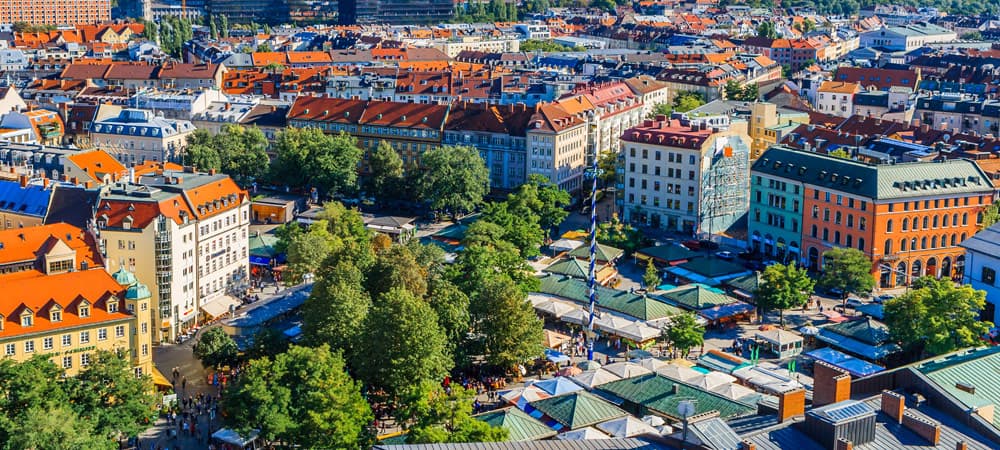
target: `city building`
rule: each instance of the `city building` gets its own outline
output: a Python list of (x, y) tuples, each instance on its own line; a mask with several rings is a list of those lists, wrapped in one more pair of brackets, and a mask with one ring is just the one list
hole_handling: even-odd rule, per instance
[(514, 190), (527, 181), (526, 158), (527, 149), (526, 134), (532, 117), (535, 113), (533, 108), (529, 108), (524, 105), (495, 106), (469, 103), (458, 103), (448, 114), (443, 135), (443, 145), (467, 145), (476, 147), (483, 158), (490, 173), (490, 187), (495, 190)]
[(121, 270), (112, 275), (104, 269), (94, 236), (84, 229), (61, 223), (0, 232), (0, 282), (3, 286), (4, 297), (0, 304), (0, 347), (3, 351), (3, 358), (24, 361), (37, 355), (46, 355), (70, 377), (93, 362), (97, 350), (118, 351), (129, 356), (136, 375), (152, 374), (152, 351), (149, 328), (150, 292), (131, 273)]
[(155, 306), (151, 321), (154, 342), (169, 342), (204, 319), (217, 317), (239, 302), (232, 297), (240, 295), (248, 276), (248, 255), (249, 197), (228, 176), (212, 173), (197, 173), (189, 169), (182, 171), (155, 169), (138, 176), (134, 183), (125, 181), (114, 184), (100, 198), (95, 219), (100, 239), (100, 247), (111, 269), (123, 267), (134, 273), (139, 280), (148, 286)]
[(854, 112), (854, 99), (855, 95), (863, 91), (858, 83), (831, 81), (824, 81), (817, 90), (815, 106), (818, 111), (824, 113), (842, 117), (850, 117)]
[(148, 161), (169, 161), (180, 162), (183, 158), (183, 151), (187, 144), (187, 137), (196, 130), (190, 121), (170, 119), (154, 115), (152, 111), (137, 109), (122, 109), (117, 116), (93, 121), (90, 132), (90, 139), (93, 144), (115, 155), (123, 164), (130, 166)]
[(997, 278), (997, 274), (1000, 269), (1000, 224), (994, 224), (963, 241), (959, 244), (966, 250), (965, 256), (966, 260), (962, 277), (963, 284), (971, 285), (974, 289), (986, 291), (986, 304), (981, 314), (981, 320), (1000, 323), (997, 305), (1000, 301), (1000, 283)]
[[(613, 82), (585, 86), (575, 89), (557, 102), (559, 106), (587, 122), (587, 164), (592, 164), (593, 158), (605, 153), (618, 154), (621, 146), (621, 136), (624, 132), (642, 121), (644, 110), (639, 99), (633, 92), (629, 85), (623, 82)], [(661, 83), (660, 88), (664, 89)]]
[(10, 2), (0, 9), (0, 23), (11, 24), (22, 22), (32, 25), (81, 25), (105, 22), (111, 20), (111, 0), (87, 0), (77, 1), (55, 0), (37, 0), (30, 2)]
[(539, 174), (544, 176), (560, 188), (575, 196), (579, 194), (582, 188), (586, 163), (588, 143), (588, 129), (587, 122), (576, 115), (567, 111), (558, 104), (540, 104), (536, 106), (526, 133), (527, 153), (528, 159), (526, 168), (528, 175)]
[(618, 189), (624, 192), (619, 201), (625, 220), (668, 230), (694, 234), (705, 233), (711, 234), (726, 230), (746, 213), (748, 201), (748, 171), (750, 148), (745, 134), (728, 128), (728, 122), (712, 126), (707, 122), (718, 117), (698, 119), (668, 119), (659, 115), (655, 120), (645, 120), (641, 125), (628, 130), (623, 134), (622, 165)]
[(948, 42), (955, 41), (958, 37), (956, 32), (940, 26), (922, 22), (917, 22), (899, 26), (893, 26), (861, 33), (859, 47), (872, 47), (881, 48), (887, 51), (910, 51), (922, 47), (927, 44)]
[(973, 161), (958, 159), (935, 162), (872, 164), (810, 152), (774, 147), (763, 154), (751, 168), (751, 198), (748, 230), (750, 247), (769, 258), (791, 261), (798, 256), (802, 265), (812, 270), (822, 270), (822, 256), (827, 250), (837, 247), (858, 248), (873, 260), (872, 272), (878, 288), (902, 287), (920, 276), (960, 278), (967, 260), (959, 244), (976, 232), (982, 210), (992, 202), (993, 182)]

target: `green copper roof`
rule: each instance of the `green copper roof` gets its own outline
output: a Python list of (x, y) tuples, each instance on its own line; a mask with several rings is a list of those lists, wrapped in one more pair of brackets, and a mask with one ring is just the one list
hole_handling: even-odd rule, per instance
[[(654, 298), (609, 288), (602, 286), (596, 286), (598, 306), (605, 309), (622, 313), (643, 320), (653, 320), (676, 315), (683, 312), (679, 308)], [(559, 275), (547, 275), (540, 277), (541, 285), (539, 292), (569, 299), (584, 304), (589, 303), (589, 289), (587, 284), (584, 280), (571, 278)]]
[[(1000, 404), (1000, 347), (990, 347), (965, 351), (919, 365), (916, 368), (946, 391), (971, 408), (992, 404)], [(958, 383), (971, 385), (975, 388), (974, 395), (962, 390), (957, 387)], [(994, 414), (993, 423), (995, 427), (1000, 427), (1000, 414)]]
[(149, 298), (151, 297), (151, 293), (146, 285), (139, 283), (135, 283), (129, 287), (126, 291), (125, 298), (128, 300), (135, 300)]
[(571, 430), (585, 427), (616, 418), (626, 416), (626, 412), (588, 392), (580, 391), (574, 393), (540, 400), (530, 403), (532, 407), (540, 411), (547, 416)]
[(739, 264), (712, 256), (702, 257), (693, 258), (683, 263), (676, 266), (702, 276), (710, 278), (716, 278), (732, 274), (747, 272), (746, 268)]
[[(601, 391), (608, 392), (629, 402), (641, 405), (656, 412), (678, 420), (683, 419), (678, 412), (678, 404), (685, 400), (695, 400), (695, 414), (700, 414), (712, 411), (719, 411), (720, 417), (724, 419), (755, 414), (756, 407), (728, 399), (712, 393), (706, 392), (655, 374), (650, 374), (643, 376), (616, 381), (601, 385), (597, 389)], [(673, 392), (676, 386), (677, 392)]]
[(680, 305), (682, 305), (693, 310), (699, 310), (711, 308), (732, 303), (737, 300), (724, 294), (707, 288), (699, 284), (692, 284), (683, 286), (658, 294), (661, 296)]
[(129, 271), (125, 270), (124, 266), (120, 266), (119, 270), (112, 274), (112, 276), (119, 285), (124, 286), (130, 286), (136, 283), (137, 279), (133, 273)]
[(761, 281), (759, 272), (756, 272), (730, 279), (725, 281), (725, 284), (731, 286), (732, 288), (739, 289), (748, 294), (753, 294), (758, 287)]
[[(623, 250), (598, 243), (595, 255), (597, 260), (604, 261), (612, 261), (620, 257), (624, 254)], [(589, 259), (590, 248), (589, 243), (585, 242), (585, 245), (578, 247), (567, 254), (572, 257)]]
[(567, 259), (561, 260), (546, 267), (543, 271), (555, 274), (565, 275), (576, 278), (584, 279), (588, 278), (589, 270), (589, 264), (574, 258)]
[(873, 346), (878, 346), (890, 340), (890, 336), (887, 328), (885, 325), (870, 318), (864, 320), (854, 320), (836, 324), (832, 324), (824, 327), (825, 329), (840, 335), (849, 337)]
[(556, 431), (552, 429), (515, 407), (509, 407), (504, 409), (489, 412), (475, 416), (477, 419), (487, 423), (492, 427), (501, 427), (508, 430), (508, 441), (531, 441), (549, 438), (556, 435)]
[(275, 236), (271, 234), (258, 234), (250, 236), (249, 240), (249, 255), (271, 258), (277, 256), (277, 252), (275, 252), (273, 248), (277, 243), (279, 239)]

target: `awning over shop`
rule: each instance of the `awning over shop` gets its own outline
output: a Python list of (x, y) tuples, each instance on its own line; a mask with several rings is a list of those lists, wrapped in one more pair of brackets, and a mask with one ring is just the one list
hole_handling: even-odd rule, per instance
[(222, 296), (218, 297), (210, 302), (202, 305), (200, 309), (207, 315), (213, 318), (216, 318), (230, 311), (231, 304), (234, 308), (240, 304), (240, 301), (227, 295)]
[(271, 261), (271, 257), (253, 255), (249, 255), (249, 260), (250, 264), (255, 265), (265, 266), (269, 266)]
[(154, 365), (153, 369), (152, 378), (155, 386), (159, 387), (172, 388), (173, 385)]
[(754, 306), (740, 301), (736, 301), (726, 305), (721, 305), (706, 309), (699, 310), (698, 313), (711, 321), (720, 320), (725, 318), (737, 316), (753, 312), (755, 308)]
[(819, 333), (817, 339), (847, 352), (874, 360), (877, 360), (902, 350), (896, 343), (888, 343), (877, 346), (874, 346), (853, 338), (835, 333), (825, 328), (821, 328)]

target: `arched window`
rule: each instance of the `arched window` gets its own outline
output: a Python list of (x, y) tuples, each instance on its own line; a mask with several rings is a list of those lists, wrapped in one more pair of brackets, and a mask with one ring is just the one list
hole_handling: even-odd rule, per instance
[(980, 211), (977, 215), (977, 219), (976, 223), (978, 224), (982, 223), (983, 219), (983, 213), (981, 212)]
[(842, 220), (842, 214), (840, 211), (836, 211), (835, 214), (835, 224), (840, 224)]
[(886, 232), (892, 232), (893, 230), (893, 222), (891, 219), (887, 221), (886, 230)]
[(822, 240), (828, 242), (829, 240), (829, 231), (826, 227), (825, 229), (824, 227), (823, 232)]
[(866, 253), (865, 242), (864, 238), (859, 238), (858, 243), (858, 249)]
[(964, 242), (967, 238), (967, 233), (962, 233), (961, 236), (961, 240), (958, 242)]
[(845, 247), (849, 247), (847, 248), (853, 247), (853, 236), (849, 234), (845, 236)]
[(811, 237), (816, 238), (818, 234), (818, 229), (816, 225), (812, 225), (811, 230)]
[(819, 216), (819, 207), (815, 205), (814, 205), (812, 209), (812, 217), (814, 218), (818, 218)]
[(866, 227), (866, 218), (864, 217), (859, 217), (859, 230), (860, 230), (864, 231)]
[(952, 234), (950, 238), (950, 245), (952, 246), (956, 246), (957, 244), (956, 239), (957, 241), (957, 236), (956, 234)]
[(963, 213), (962, 218), (962, 224), (963, 226), (967, 226), (968, 224), (968, 213)]
[(915, 237), (910, 240), (910, 250), (912, 251), (917, 249), (917, 237), (916, 239)]
[(902, 221), (901, 226), (901, 230), (903, 231), (907, 231), (908, 229), (909, 220), (908, 218), (904, 218)]
[(912, 225), (911, 229), (914, 231), (918, 230), (919, 228), (919, 221), (918, 217), (913, 217), (911, 220)]
[(854, 218), (852, 214), (848, 214), (847, 217), (847, 225), (849, 228), (853, 228), (854, 224)]
[(952, 226), (958, 226), (959, 224), (959, 217), (957, 213), (956, 213), (952, 215)]
[(883, 255), (888, 255), (892, 254), (892, 242), (890, 239), (886, 239), (884, 243), (884, 250)]
[(932, 224), (933, 228), (937, 228), (939, 225), (939, 216), (935, 215), (933, 218), (933, 220)]
[(946, 214), (942, 216), (942, 227), (948, 227), (949, 225), (949, 215)]
[(926, 236), (921, 239), (921, 249), (927, 249), (927, 238)]
[(929, 218), (928, 216), (924, 216), (923, 218), (922, 225), (922, 229), (925, 229), (929, 228)]
[(829, 221), (830, 219), (830, 212), (829, 208), (825, 208), (824, 211), (823, 220), (825, 221)]
[(906, 240), (905, 238), (900, 241), (900, 250), (901, 252), (905, 252), (907, 249), (907, 238)]
[(931, 241), (930, 248), (932, 248), (932, 249), (937, 247), (937, 236), (932, 236)]
[(838, 245), (840, 245), (841, 241), (841, 235), (840, 231), (835, 231), (834, 236), (834, 243)]

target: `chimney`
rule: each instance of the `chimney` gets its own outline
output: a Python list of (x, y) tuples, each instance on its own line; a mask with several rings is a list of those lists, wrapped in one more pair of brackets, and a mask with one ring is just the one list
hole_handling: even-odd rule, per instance
[(64, 182), (68, 182), (69, 180), (69, 179), (68, 175), (64, 174), (63, 173), (60, 177), (61, 181)]
[(801, 388), (779, 394), (778, 418), (779, 422), (784, 422), (792, 418), (804, 416), (805, 412), (805, 390)]
[(28, 183), (28, 179), (29, 179), (27, 175), (20, 175), (18, 179), (19, 179), (19, 183), (22, 188), (26, 187)]
[(672, 386), (672, 392), (674, 395), (678, 395), (679, 393), (679, 384), (675, 383)]
[(883, 391), (881, 395), (881, 411), (893, 419), (898, 423), (902, 423), (902, 418), (905, 411), (905, 398), (900, 394), (890, 391)]
[(960, 441), (956, 443), (956, 445), (955, 450), (968, 450), (968, 446), (966, 442), (964, 441)]
[(851, 379), (850, 375), (824, 362), (817, 362), (814, 367), (814, 383), (813, 406), (817, 407), (850, 399), (851, 383)]
[(91, 180), (90, 182), (89, 180), (83, 183), (85, 188), (87, 189), (91, 189), (93, 184)]
[(851, 441), (844, 438), (838, 438), (835, 445), (835, 450), (853, 450), (853, 444)]
[(209, 170), (209, 175), (216, 175), (216, 169), (213, 168)]
[(938, 445), (940, 441), (941, 429), (940, 425), (936, 422), (919, 417), (909, 412), (904, 412), (902, 425), (928, 441), (934, 446)]
[(742, 440), (744, 441), (739, 442), (737, 449), (738, 450), (756, 450), (756, 445), (751, 442), (747, 440)]

